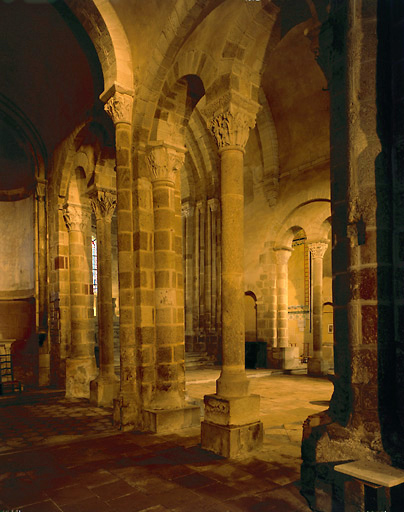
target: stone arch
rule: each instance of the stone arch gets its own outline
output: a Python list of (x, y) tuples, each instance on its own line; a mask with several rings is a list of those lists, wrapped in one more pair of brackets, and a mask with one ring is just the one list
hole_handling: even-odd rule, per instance
[(185, 128), (187, 126), (192, 113), (196, 105), (205, 94), (205, 90), (203, 82), (198, 75), (192, 74), (188, 74), (181, 77), (170, 87), (165, 83), (154, 114), (153, 124), (150, 136), (150, 140), (163, 140), (168, 143), (183, 145)]
[(88, 34), (93, 43), (99, 59), (103, 73), (104, 81), (104, 91), (100, 97), (111, 95), (109, 91), (114, 87), (118, 86), (126, 90), (132, 91), (134, 86), (132, 58), (130, 49), (126, 34), (114, 9), (108, 0), (89, 0), (85, 2), (78, 0), (66, 0), (66, 4), (82, 25)]
[(306, 231), (301, 225), (297, 224), (293, 224), (293, 219), (287, 229), (280, 234), (275, 245), (275, 249), (284, 247), (287, 248), (291, 248), (293, 240), (295, 236), (299, 231), (303, 231), (307, 235)]
[(268, 52), (280, 38), (279, 30), (273, 30), (276, 24), (280, 10), (276, 5), (268, 1), (258, 3), (252, 2), (244, 2), (241, 8), (235, 23), (230, 28), (222, 50), (222, 58), (218, 66), (217, 78), (211, 87), (213, 91), (224, 86), (236, 92), (248, 100), (258, 101), (258, 93), (261, 82), (261, 77)]
[(327, 236), (329, 228), (325, 222), (329, 218), (330, 208), (330, 199), (317, 199), (299, 205), (291, 211), (281, 223), (275, 238), (276, 245), (283, 246), (288, 246), (288, 240), (293, 241), (290, 238), (290, 231), (293, 226), (300, 226), (305, 232), (308, 240), (325, 239)]
[[(224, 0), (204, 2), (197, 0), (189, 0), (188, 5), (182, 0), (177, 0), (171, 15), (167, 21), (167, 25), (162, 31), (152, 55), (145, 79), (136, 92), (134, 107), (134, 134), (135, 144), (146, 145), (149, 138), (150, 129), (152, 125), (155, 109), (156, 99), (160, 96), (168, 71), (173, 65), (175, 59), (184, 40), (184, 36), (192, 30), (202, 13), (206, 16)], [(172, 81), (176, 82), (178, 78), (173, 77)]]

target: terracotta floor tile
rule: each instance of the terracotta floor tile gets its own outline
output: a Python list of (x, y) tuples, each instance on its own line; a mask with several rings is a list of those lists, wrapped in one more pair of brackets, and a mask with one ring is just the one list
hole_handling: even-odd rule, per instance
[(129, 485), (129, 484), (122, 480), (116, 480), (116, 481), (97, 486), (91, 488), (92, 492), (98, 496), (105, 501), (108, 501), (129, 494), (133, 493), (133, 487)]
[(94, 486), (97, 486), (109, 483), (118, 480), (118, 476), (104, 469), (100, 469), (92, 472), (85, 472), (77, 474), (73, 478), (74, 483), (80, 483), (90, 488)]
[(61, 508), (63, 512), (117, 512), (109, 504), (97, 497), (93, 497), (67, 505), (62, 506)]
[(219, 500), (228, 500), (237, 496), (242, 493), (237, 489), (237, 486), (232, 487), (221, 483), (212, 484), (195, 490), (198, 494), (211, 496)]
[(114, 512), (122, 511), (129, 512), (135, 512), (143, 510), (160, 504), (159, 497), (155, 496), (145, 495), (139, 492), (137, 492), (109, 501), (108, 503), (111, 508)]
[(80, 484), (76, 484), (70, 486), (55, 490), (56, 489), (48, 490), (47, 494), (58, 506), (62, 507), (65, 505), (69, 505), (73, 503), (87, 499), (95, 496), (95, 494), (89, 490), (86, 486)]
[(191, 489), (195, 488), (199, 488), (217, 483), (217, 481), (212, 479), (205, 475), (200, 473), (191, 473), (191, 474), (177, 478), (173, 482), (184, 487)]
[(60, 512), (61, 510), (55, 503), (50, 500), (46, 500), (48, 501), (42, 501), (38, 503), (24, 507), (23, 506), (21, 510), (25, 512)]
[(46, 500), (47, 496), (44, 492), (33, 483), (29, 484), (25, 482), (22, 482), (17, 479), (10, 479), (2, 483), (0, 490), (0, 494), (1, 498), (7, 505), (9, 509), (19, 508), (23, 506)]

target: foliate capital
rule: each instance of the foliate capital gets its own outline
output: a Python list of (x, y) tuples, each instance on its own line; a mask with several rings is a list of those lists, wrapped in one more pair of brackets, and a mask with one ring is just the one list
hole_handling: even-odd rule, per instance
[(73, 231), (86, 232), (91, 220), (91, 212), (88, 208), (84, 208), (80, 205), (72, 204), (66, 204), (63, 208), (63, 215), (68, 231)]
[(107, 102), (104, 106), (104, 109), (111, 118), (114, 124), (121, 123), (131, 124), (132, 120), (133, 97), (131, 95), (119, 92), (115, 92)]
[(234, 113), (229, 110), (219, 114), (210, 121), (209, 127), (215, 139), (217, 145), (219, 149), (223, 149), (227, 146), (235, 146), (244, 149), (249, 137), (249, 130), (255, 126), (255, 118), (247, 113), (241, 111), (237, 111)]
[(308, 244), (308, 248), (312, 255), (313, 259), (319, 258), (323, 258), (326, 251), (328, 247), (328, 243), (324, 242), (318, 242), (314, 243), (310, 243)]
[(149, 146), (147, 153), (146, 160), (152, 183), (160, 181), (167, 181), (175, 185), (176, 176), (177, 172), (182, 168), (185, 156), (185, 152), (174, 147), (164, 144), (161, 144), (153, 146)]
[(116, 195), (109, 191), (97, 190), (90, 197), (91, 206), (97, 220), (106, 220), (107, 222), (111, 222), (113, 214), (115, 210), (116, 204)]
[(230, 146), (236, 147), (244, 149), (249, 136), (249, 130), (255, 126), (256, 116), (261, 107), (258, 103), (246, 98), (234, 91), (230, 90), (204, 107), (202, 111), (207, 123), (208, 127), (212, 133), (220, 150)]

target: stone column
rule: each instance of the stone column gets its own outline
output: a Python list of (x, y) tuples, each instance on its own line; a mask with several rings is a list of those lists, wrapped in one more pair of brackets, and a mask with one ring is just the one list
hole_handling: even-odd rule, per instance
[(116, 87), (101, 98), (106, 104), (104, 108), (115, 124), (116, 152), (117, 223), (118, 253), (119, 306), (120, 310), (119, 320), (120, 362), (121, 371), (119, 396), (114, 402), (114, 423), (122, 430), (131, 430), (138, 427), (141, 420), (139, 400), (136, 381), (135, 311), (134, 288), (134, 263), (132, 178), (131, 142), (132, 132), (131, 128), (133, 99), (131, 92), (120, 92)]
[(277, 288), (277, 344), (279, 351), (278, 357), (280, 361), (280, 368), (287, 370), (292, 369), (298, 365), (298, 347), (290, 347), (288, 333), (288, 263), (293, 249), (286, 247), (280, 248), (275, 248), (276, 259), (277, 263), (276, 284)]
[(323, 301), (323, 258), (329, 243), (321, 242), (307, 244), (312, 257), (312, 274), (313, 296), (313, 354), (308, 363), (308, 375), (322, 375), (327, 373), (328, 369), (322, 355)]
[(183, 241), (185, 248), (185, 296), (185, 329), (186, 347), (193, 346), (193, 339), (194, 335), (193, 324), (194, 280), (194, 268), (193, 264), (194, 250), (194, 217), (195, 207), (187, 203), (182, 205), (182, 213), (184, 218), (185, 228), (184, 241)]
[(91, 293), (91, 273), (85, 245), (87, 232), (89, 232), (90, 218), (90, 210), (78, 205), (69, 203), (64, 208), (64, 218), (69, 234), (69, 264), (70, 288), (71, 337), (69, 356), (66, 360), (66, 398), (90, 398), (90, 382), (96, 376), (96, 367), (94, 353), (94, 334), (92, 325), (93, 297)]
[(38, 180), (36, 187), (36, 201), (37, 237), (37, 256), (38, 272), (37, 276), (38, 282), (37, 330), (39, 339), (39, 386), (49, 386), (50, 382), (50, 350), (48, 336), (48, 311), (47, 302), (48, 298), (47, 271), (47, 256), (48, 252), (47, 241), (47, 227), (46, 204), (46, 190), (47, 182)]
[(193, 329), (195, 334), (194, 339), (193, 350), (195, 350), (198, 339), (200, 332), (200, 327), (201, 323), (200, 316), (200, 303), (199, 299), (200, 293), (200, 217), (201, 219), (200, 203), (197, 203), (195, 210), (195, 216), (194, 223), (195, 221), (194, 259), (194, 284), (193, 282), (194, 289), (193, 312)]
[(210, 122), (210, 127), (218, 145), (221, 161), (222, 265), (221, 280), (222, 288), (222, 372), (216, 384), (216, 395), (205, 395), (205, 419), (202, 425), (202, 447), (228, 457), (232, 457), (244, 454), (256, 448), (262, 441), (262, 424), (259, 420), (259, 395), (249, 395), (249, 383), (245, 371), (245, 328), (244, 305), (244, 267), (243, 263), (244, 253), (244, 218), (243, 161), (244, 149), (249, 133), (249, 129), (255, 125), (255, 118), (242, 109), (236, 109), (231, 105), (228, 110), (220, 113), (214, 112)]
[(147, 160), (153, 188), (155, 272), (156, 352), (156, 388), (150, 407), (145, 412), (145, 423), (147, 427), (156, 432), (172, 430), (199, 423), (199, 418), (196, 418), (196, 408), (185, 408), (184, 383), (185, 379), (184, 356), (184, 319), (178, 315), (177, 276), (178, 272), (177, 263), (176, 239), (181, 233), (176, 227), (175, 188), (176, 174), (183, 164), (184, 150), (157, 141), (149, 147)]
[(277, 286), (277, 343), (278, 347), (289, 347), (288, 332), (288, 263), (293, 249), (287, 248), (276, 248), (277, 274), (276, 278)]
[(217, 335), (216, 323), (217, 315), (217, 290), (218, 292), (217, 283), (218, 279), (217, 268), (217, 228), (216, 230), (219, 203), (218, 199), (213, 198), (213, 199), (208, 200), (208, 206), (210, 210), (211, 220), (211, 325), (211, 331)]
[(199, 306), (199, 316), (198, 347), (199, 350), (204, 350), (204, 346), (201, 347), (201, 343), (206, 344), (206, 319), (205, 314), (206, 310), (205, 299), (205, 272), (206, 252), (205, 248), (206, 238), (205, 230), (206, 222), (206, 203), (202, 201), (198, 201), (197, 206), (199, 213), (199, 292), (197, 298)]
[[(355, 502), (357, 510), (366, 510), (361, 484), (362, 499), (347, 482), (344, 489), (339, 489), (334, 474), (323, 468), (333, 468), (339, 462), (350, 460), (363, 461), (367, 466), (375, 462), (404, 467), (403, 427), (397, 412), (400, 402), (396, 397), (403, 385), (395, 379), (402, 368), (402, 355), (398, 361), (398, 342), (394, 330), (394, 291), (403, 289), (401, 278), (395, 282), (392, 277), (392, 226), (402, 215), (402, 202), (394, 194), (396, 190), (392, 181), (392, 134), (402, 120), (401, 105), (392, 103), (391, 95), (403, 89), (391, 82), (390, 69), (402, 73), (401, 63), (393, 63), (395, 55), (402, 55), (402, 45), (394, 45), (397, 54), (391, 51), (391, 43), (397, 35), (391, 26), (397, 18), (402, 24), (402, 9), (395, 2), (385, 11), (378, 2), (346, 0), (331, 3), (329, 29), (331, 78), (329, 82), (330, 94), (330, 159), (332, 230), (332, 261), (334, 317), (334, 389), (329, 409), (307, 419), (303, 428), (302, 455), (303, 462), (301, 471), (303, 492), (311, 498), (310, 509), (329, 511), (345, 508), (343, 503), (331, 503), (333, 499), (343, 499), (346, 504)], [(390, 510), (390, 502), (383, 509)], [(403, 171), (399, 168), (401, 182)], [(402, 322), (400, 315), (396, 320)]]
[(204, 307), (205, 311), (204, 318), (206, 348), (208, 348), (210, 341), (212, 306), (212, 296), (211, 298), (212, 290), (212, 213), (208, 200), (206, 211), (206, 222), (205, 253), (205, 280)]
[(91, 204), (96, 217), (97, 241), (98, 294), (97, 298), (98, 320), (98, 333), (100, 362), (99, 373), (96, 379), (90, 383), (90, 402), (97, 406), (112, 406), (119, 389), (119, 381), (114, 372), (114, 351), (113, 328), (112, 285), (112, 257), (111, 234), (111, 223), (116, 204), (116, 196), (110, 192), (104, 191), (96, 191), (91, 197)]

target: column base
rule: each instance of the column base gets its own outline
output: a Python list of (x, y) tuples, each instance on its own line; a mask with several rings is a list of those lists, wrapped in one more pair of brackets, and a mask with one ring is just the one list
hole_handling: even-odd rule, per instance
[(259, 420), (259, 411), (260, 399), (259, 395), (252, 395), (237, 397), (226, 398), (218, 395), (207, 395), (204, 397), (205, 407), (205, 418), (201, 430), (202, 448), (221, 455), (225, 457), (235, 458), (245, 456), (252, 451), (259, 449), (263, 441), (263, 428), (262, 424)]
[(114, 375), (104, 377), (99, 375), (96, 379), (90, 382), (90, 403), (95, 406), (112, 406), (114, 398), (116, 398), (119, 392), (119, 379)]
[(143, 426), (144, 430), (159, 434), (165, 432), (170, 432), (200, 425), (200, 406), (185, 406), (177, 409), (147, 409), (143, 410)]
[(48, 353), (39, 353), (39, 387), (46, 387), (50, 385), (50, 354)]
[(272, 347), (268, 352), (268, 358), (270, 363), (270, 367), (273, 368), (285, 370), (291, 370), (300, 367), (299, 351), (299, 347)]
[(124, 431), (141, 430), (142, 428), (142, 420), (137, 396), (133, 393), (121, 393), (118, 397), (113, 400), (113, 425), (120, 430)]
[(201, 422), (201, 446), (202, 448), (227, 458), (241, 458), (246, 457), (262, 446), (263, 440), (263, 424), (259, 421), (249, 424), (238, 426), (223, 426), (205, 421)]
[(66, 358), (66, 398), (90, 398), (90, 382), (96, 377), (96, 366), (94, 357), (87, 357), (83, 358)]
[(322, 376), (327, 375), (329, 367), (328, 366), (327, 362), (322, 359), (316, 358), (309, 358), (307, 367), (307, 371), (308, 375), (315, 376)]

